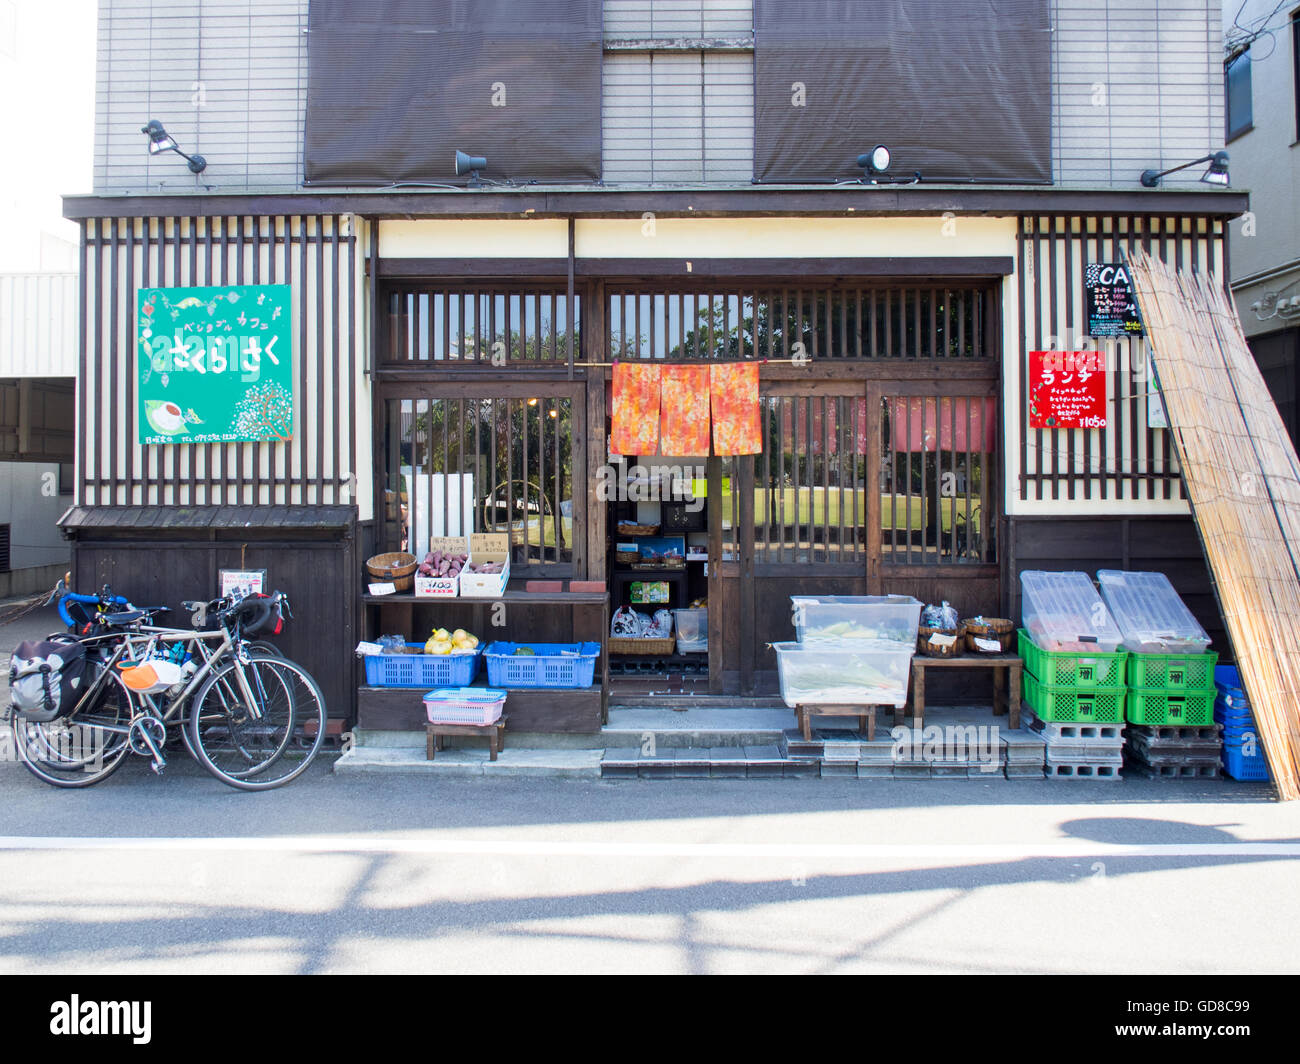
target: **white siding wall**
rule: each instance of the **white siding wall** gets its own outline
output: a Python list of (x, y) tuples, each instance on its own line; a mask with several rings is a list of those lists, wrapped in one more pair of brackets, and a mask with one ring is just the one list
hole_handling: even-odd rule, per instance
[[(1163, 169), (1193, 160), (1223, 146), (1222, 19), (1219, 0), (1053, 0), (1055, 24), (1053, 150), (1056, 182), (1067, 185), (1098, 184), (1136, 187), (1143, 169)], [(1196, 185), (1205, 168), (1192, 169), (1165, 179), (1165, 185)]]
[(78, 275), (74, 273), (0, 274), (0, 378), (76, 377), (78, 362)]
[[(308, 0), (100, 0), (94, 182), (97, 191), (183, 190), (213, 184), (223, 189), (294, 187), (300, 183), (306, 91), (306, 20)], [(187, 153), (202, 153), (210, 165), (197, 179), (179, 156), (168, 152), (150, 160), (141, 127), (151, 118), (159, 119)]]
[[(300, 181), (306, 74), (306, 0), (101, 0), (95, 182), (98, 191), (193, 188), (198, 183), (174, 154), (150, 161), (139, 127), (152, 116), (162, 120), (184, 149), (200, 151), (210, 162), (201, 182), (231, 189), (297, 187)], [(1134, 186), (1142, 169), (1177, 165), (1223, 145), (1222, 16), (1218, 0), (1053, 0), (1054, 167), (1058, 184)], [(752, 174), (752, 53), (610, 52), (604, 61), (605, 180), (612, 182), (748, 182)], [(605, 39), (745, 38), (752, 30), (752, 0), (605, 0)], [(1168, 179), (1169, 184), (1195, 184), (1201, 173), (1192, 170)]]

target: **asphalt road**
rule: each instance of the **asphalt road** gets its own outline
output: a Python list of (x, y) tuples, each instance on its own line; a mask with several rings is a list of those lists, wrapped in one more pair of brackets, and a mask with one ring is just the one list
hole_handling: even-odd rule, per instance
[(155, 778), (138, 758), (101, 785), (81, 792), (50, 789), (11, 761), (0, 765), (0, 973), (837, 972), (1296, 972), (1300, 917), (1300, 807), (1273, 802), (1265, 786), (1149, 781), (1112, 783), (982, 780), (580, 781), (333, 776), (327, 758), (284, 790), (249, 795), (226, 788), (179, 754), (165, 777)]
[(1208, 801), (1194, 784), (940, 781), (552, 781), (334, 777), (324, 763), (285, 789), (250, 796), (229, 789), (180, 760), (162, 780), (137, 761), (92, 790), (65, 793), (46, 787), (13, 762), (0, 765), (0, 972), (813, 972), (1300, 971), (1294, 928), (1300, 925), (1298, 813), (1251, 788), (1232, 801)]

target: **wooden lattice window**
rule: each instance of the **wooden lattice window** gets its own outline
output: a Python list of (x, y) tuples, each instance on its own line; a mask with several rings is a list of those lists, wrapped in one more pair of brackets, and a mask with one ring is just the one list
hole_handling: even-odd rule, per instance
[(580, 299), (575, 295), (573, 314), (569, 313), (565, 289), (540, 286), (503, 285), (461, 289), (410, 287), (390, 290), (387, 297), (388, 321), (384, 361), (397, 364), (451, 362), (491, 365), (567, 362), (571, 345), (577, 360), (580, 338)]
[(473, 532), (510, 532), (513, 566), (571, 566), (582, 529), (575, 530), (574, 467), (584, 468), (581, 423), (583, 408), (575, 394), (539, 394), (515, 397), (423, 396), (386, 400), (385, 504), (385, 538), (389, 549), (406, 549), (422, 557), (430, 537), (465, 536)]
[(907, 287), (779, 288), (763, 287), (661, 292), (615, 287), (609, 293), (609, 352), (614, 359), (788, 359), (806, 356), (811, 359), (882, 358), (924, 359), (988, 357), (986, 291), (976, 287), (911, 286)]

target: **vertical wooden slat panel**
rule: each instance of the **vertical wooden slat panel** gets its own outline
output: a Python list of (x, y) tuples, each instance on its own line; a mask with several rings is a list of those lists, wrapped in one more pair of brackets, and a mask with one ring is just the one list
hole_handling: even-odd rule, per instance
[(117, 458), (119, 435), (118, 404), (115, 397), (119, 379), (118, 350), (119, 310), (120, 295), (119, 276), (118, 219), (108, 219), (110, 267), (110, 285), (105, 293), (110, 301), (108, 328), (108, 385), (98, 397), (101, 408), (107, 402), (108, 410), (108, 437), (101, 441), (101, 446), (108, 451), (108, 500), (111, 505), (118, 502), (119, 479)]
[(92, 259), (89, 250), (92, 228), (94, 232), (93, 239), (98, 240), (98, 222), (83, 219), (79, 224), (80, 235), (79, 256), (78, 353), (79, 363), (79, 375), (77, 383), (78, 430), (76, 447), (77, 459), (77, 480), (75, 500), (78, 504), (87, 505), (98, 502), (98, 493), (88, 487), (91, 477), (91, 470), (88, 463), (88, 441), (91, 435), (88, 424), (88, 398), (92, 385), (92, 361), (90, 353), (88, 310), (88, 292), (97, 292), (99, 287), (98, 244), (95, 245), (95, 269), (93, 286), (89, 284), (89, 266)]

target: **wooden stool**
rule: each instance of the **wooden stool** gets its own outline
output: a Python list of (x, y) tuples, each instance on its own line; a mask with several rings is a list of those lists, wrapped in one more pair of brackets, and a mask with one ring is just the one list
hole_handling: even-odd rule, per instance
[(914, 728), (923, 728), (925, 704), (925, 672), (932, 669), (993, 669), (994, 715), (1008, 715), (1010, 729), (1018, 729), (1020, 724), (1022, 678), (1024, 663), (1022, 658), (1009, 654), (971, 654), (950, 658), (935, 658), (918, 655), (913, 658), (911, 673), (912, 682), (911, 703)]
[(436, 750), (444, 749), (443, 739), (447, 737), (470, 736), (486, 737), (489, 743), (490, 761), (496, 761), (498, 752), (504, 749), (504, 735), (507, 717), (504, 713), (497, 721), (484, 725), (432, 723), (426, 723), (426, 760), (435, 760)]
[(795, 708), (796, 721), (801, 730), (803, 739), (811, 742), (811, 716), (816, 715), (821, 716), (858, 717), (860, 735), (865, 728), (867, 741), (875, 741), (876, 705), (818, 704), (800, 704)]

